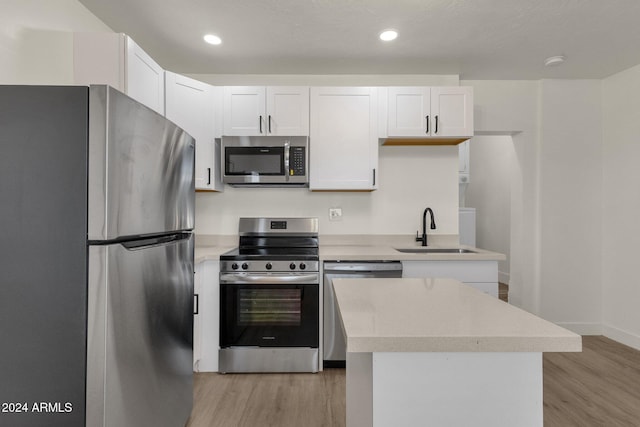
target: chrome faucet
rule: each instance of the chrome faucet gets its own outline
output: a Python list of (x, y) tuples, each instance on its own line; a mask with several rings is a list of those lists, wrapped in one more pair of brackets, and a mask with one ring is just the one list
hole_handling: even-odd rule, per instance
[(422, 223), (423, 227), (423, 231), (422, 236), (418, 236), (418, 230), (416, 233), (416, 241), (421, 242), (421, 246), (427, 246), (426, 220), (427, 213), (429, 213), (431, 221), (430, 225), (430, 229), (436, 229), (434, 218), (434, 214), (431, 208), (427, 207), (423, 213), (423, 221)]

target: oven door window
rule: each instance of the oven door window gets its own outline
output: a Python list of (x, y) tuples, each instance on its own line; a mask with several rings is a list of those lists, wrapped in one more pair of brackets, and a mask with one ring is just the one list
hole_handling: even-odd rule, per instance
[(285, 176), (284, 161), (284, 147), (226, 147), (225, 152), (225, 175), (268, 175)]
[(302, 322), (302, 289), (243, 289), (238, 292), (238, 303), (239, 307), (237, 311), (238, 317), (237, 321), (239, 326), (283, 326), (287, 325), (294, 326), (300, 326)]
[(223, 285), (221, 287), (221, 326), (220, 343), (221, 347), (238, 346), (316, 347), (319, 339), (318, 285)]

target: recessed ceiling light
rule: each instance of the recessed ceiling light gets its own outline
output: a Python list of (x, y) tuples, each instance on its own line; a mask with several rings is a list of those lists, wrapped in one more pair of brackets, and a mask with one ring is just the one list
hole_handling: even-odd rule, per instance
[(205, 43), (206, 42), (213, 45), (218, 45), (222, 43), (222, 42), (221, 38), (215, 35), (209, 34), (208, 34), (204, 36)]
[(391, 41), (397, 38), (398, 34), (395, 30), (386, 30), (381, 33), (380, 32), (379, 38), (384, 41)]
[(552, 56), (547, 58), (544, 62), (545, 66), (556, 66), (562, 64), (566, 59), (567, 58), (563, 55), (560, 55), (556, 56)]

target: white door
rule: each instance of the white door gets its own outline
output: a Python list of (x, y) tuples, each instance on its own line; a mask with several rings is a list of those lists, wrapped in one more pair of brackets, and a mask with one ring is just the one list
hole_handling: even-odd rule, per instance
[(178, 74), (166, 71), (166, 117), (193, 136), (196, 142), (195, 188), (201, 190), (221, 190), (220, 179), (216, 179), (219, 169), (215, 156), (214, 129), (214, 110), (213, 89), (210, 85)]
[(377, 132), (377, 89), (368, 87), (317, 87), (311, 89), (310, 160), (310, 190), (372, 190), (377, 188), (376, 173), (378, 155)]
[(266, 110), (267, 112), (266, 125), (268, 135), (294, 136), (309, 136), (309, 87), (277, 86), (271, 86), (266, 88)]
[(388, 137), (395, 137), (410, 136), (421, 137), (429, 136), (430, 104), (430, 88), (426, 87), (389, 87), (388, 92)]
[(266, 94), (265, 87), (245, 86), (229, 86), (224, 88), (224, 113), (223, 111), (224, 128), (223, 135), (234, 136), (244, 136), (267, 135), (267, 123), (265, 98)]
[(473, 136), (473, 91), (471, 87), (431, 87), (431, 113), (433, 117), (431, 124), (431, 135), (442, 137), (469, 137)]
[(164, 70), (145, 52), (129, 37), (127, 37), (126, 74), (126, 94), (154, 110), (164, 116)]

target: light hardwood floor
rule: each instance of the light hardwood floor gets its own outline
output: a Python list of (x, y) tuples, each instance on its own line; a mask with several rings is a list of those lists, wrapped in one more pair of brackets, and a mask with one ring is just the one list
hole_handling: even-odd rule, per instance
[[(187, 427), (240, 426), (246, 427), (261, 426), (276, 426), (281, 427), (296, 426), (345, 426), (345, 378), (343, 369), (329, 369), (317, 374), (232, 374), (200, 373), (195, 375), (194, 409)], [(573, 426), (640, 426), (640, 352), (603, 337), (583, 337), (583, 353), (545, 353), (544, 358), (544, 426)], [(500, 411), (500, 402), (496, 402), (496, 410)]]

